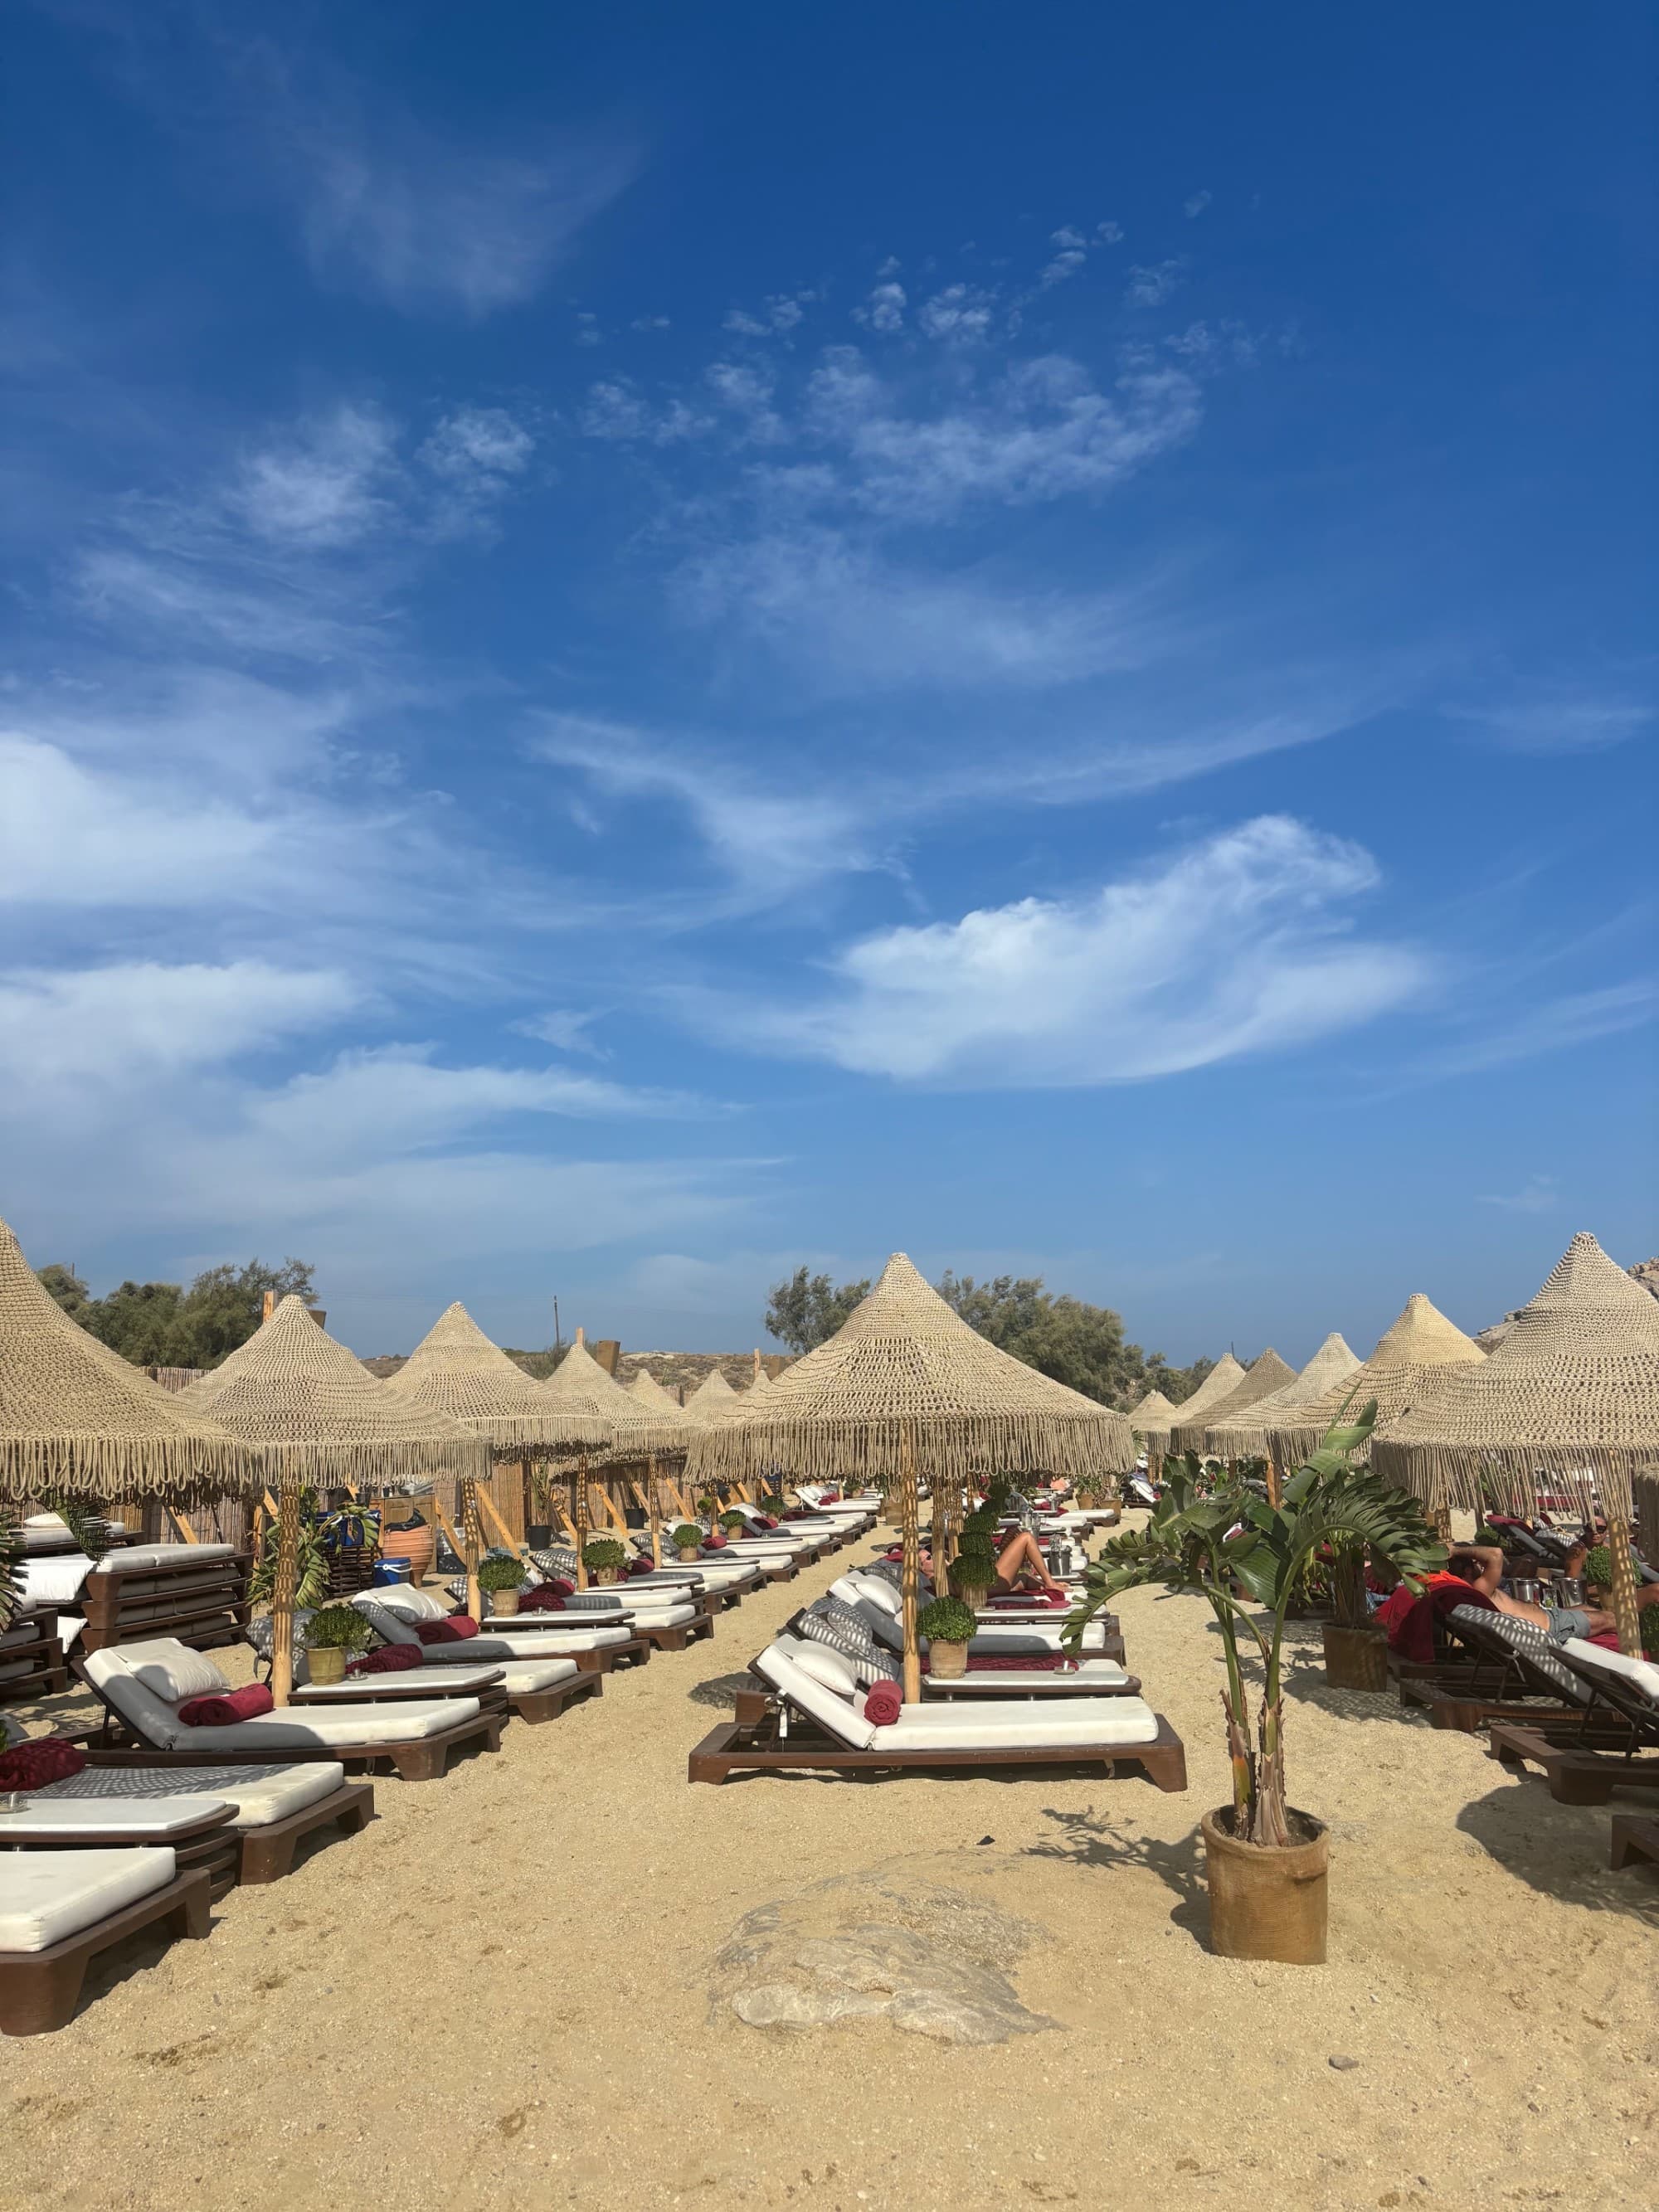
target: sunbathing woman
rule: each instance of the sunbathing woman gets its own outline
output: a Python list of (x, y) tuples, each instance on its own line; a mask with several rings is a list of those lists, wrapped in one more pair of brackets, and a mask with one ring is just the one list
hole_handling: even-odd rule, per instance
[[(1050, 1575), (1036, 1538), (1027, 1531), (1018, 1529), (1006, 1540), (994, 1562), (994, 1587), (1002, 1591), (1013, 1590), (1031, 1580), (1044, 1590), (1059, 1590), (1063, 1587)], [(921, 1571), (931, 1580), (933, 1573), (932, 1553), (925, 1547), (921, 1553)]]

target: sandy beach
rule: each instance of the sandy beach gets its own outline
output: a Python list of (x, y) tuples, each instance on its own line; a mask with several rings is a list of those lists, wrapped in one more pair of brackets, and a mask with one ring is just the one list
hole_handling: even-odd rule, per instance
[[(687, 1786), (686, 1753), (722, 1712), (751, 1654), (848, 1562), (843, 1553), (721, 1615), (714, 1641), (607, 1678), (605, 1696), (418, 1787), (376, 1780), (377, 1820), (363, 1836), (323, 1844), (286, 1881), (225, 1899), (210, 1942), (121, 1955), (68, 2030), (2, 2050), (14, 2202), (69, 2208), (368, 2204), (909, 2208), (1074, 2203), (1207, 2207), (1252, 2198), (1327, 2208), (1636, 2203), (1659, 2166), (1652, 2070), (1659, 2035), (1659, 1879), (1607, 1870), (1608, 1811), (1556, 1806), (1540, 1779), (1510, 1779), (1475, 1739), (1436, 1731), (1393, 1702), (1325, 1690), (1315, 1627), (1300, 1632), (1290, 1691), (1290, 1796), (1333, 1825), (1331, 1964), (1321, 1970), (1239, 1965), (1208, 1954), (1197, 1819), (1226, 1794), (1215, 1641), (1200, 1604), (1136, 1591), (1120, 1605), (1131, 1667), (1188, 1743), (1190, 1790), (1170, 1796), (1129, 1776), (860, 1782), (761, 1777), (714, 1789)], [(1055, 2024), (991, 2047), (961, 2048), (870, 2021), (803, 2034), (746, 2027), (731, 2009), (732, 1930), (775, 1903), (781, 1925), (939, 1930), (1005, 1969), (1022, 2005)]]

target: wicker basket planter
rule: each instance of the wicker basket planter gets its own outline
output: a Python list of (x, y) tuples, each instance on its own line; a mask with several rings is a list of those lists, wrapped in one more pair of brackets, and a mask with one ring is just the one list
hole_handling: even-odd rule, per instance
[(1285, 1848), (1261, 1845), (1236, 1838), (1231, 1832), (1233, 1809), (1230, 1804), (1204, 1816), (1201, 1825), (1210, 1904), (1212, 1948), (1220, 1956), (1297, 1965), (1323, 1964), (1327, 1954), (1328, 1834), (1323, 1824), (1291, 1808), (1290, 1820), (1304, 1839)]

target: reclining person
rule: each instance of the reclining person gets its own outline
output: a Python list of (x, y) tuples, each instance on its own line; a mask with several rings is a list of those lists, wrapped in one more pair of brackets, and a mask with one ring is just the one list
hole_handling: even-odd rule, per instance
[[(994, 1591), (1012, 1591), (1030, 1580), (1043, 1590), (1061, 1590), (1063, 1586), (1051, 1576), (1036, 1538), (1027, 1530), (1017, 1530), (1004, 1543), (994, 1561)], [(933, 1579), (933, 1555), (925, 1546), (921, 1553), (921, 1571), (925, 1577)]]
[(1482, 1594), (1498, 1611), (1546, 1629), (1555, 1644), (1574, 1638), (1584, 1639), (1615, 1628), (1613, 1615), (1598, 1607), (1562, 1607), (1552, 1610), (1510, 1597), (1498, 1587), (1505, 1565), (1500, 1547), (1467, 1545), (1455, 1547), (1448, 1559), (1448, 1568)]

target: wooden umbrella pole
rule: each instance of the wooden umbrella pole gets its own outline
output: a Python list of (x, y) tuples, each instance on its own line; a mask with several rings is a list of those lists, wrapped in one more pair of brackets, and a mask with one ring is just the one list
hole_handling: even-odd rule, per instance
[(652, 1553), (653, 1566), (659, 1569), (662, 1564), (659, 1485), (656, 1455), (653, 1454), (648, 1462), (647, 1498)]
[(1637, 1602), (1638, 1582), (1628, 1519), (1613, 1509), (1606, 1515), (1606, 1534), (1611, 1568), (1610, 1600), (1622, 1654), (1638, 1659), (1642, 1657), (1639, 1613)]
[(1282, 1502), (1282, 1491), (1283, 1480), (1277, 1448), (1270, 1439), (1267, 1463), (1267, 1502), (1277, 1511)]
[(585, 1446), (579, 1455), (579, 1466), (574, 1486), (573, 1516), (577, 1559), (577, 1587), (585, 1591), (589, 1586), (589, 1578), (584, 1556), (590, 1532), (591, 1502), (588, 1492), (588, 1474), (586, 1451)]
[(902, 1554), (902, 1696), (905, 1705), (919, 1705), (921, 1700), (921, 1678), (917, 1622), (920, 1579), (920, 1541), (918, 1480), (911, 1424), (905, 1419), (900, 1429), (900, 1498)]
[(470, 1474), (461, 1477), (459, 1503), (464, 1567), (466, 1583), (465, 1612), (471, 1620), (478, 1620), (482, 1613), (482, 1598), (478, 1580), (479, 1559), (482, 1547), (478, 1490), (476, 1477)]
[(284, 1474), (280, 1483), (277, 1516), (277, 1550), (272, 1594), (272, 1666), (270, 1686), (274, 1705), (279, 1709), (289, 1705), (294, 1685), (294, 1615), (298, 1556), (301, 1498), (299, 1486), (291, 1475)]

